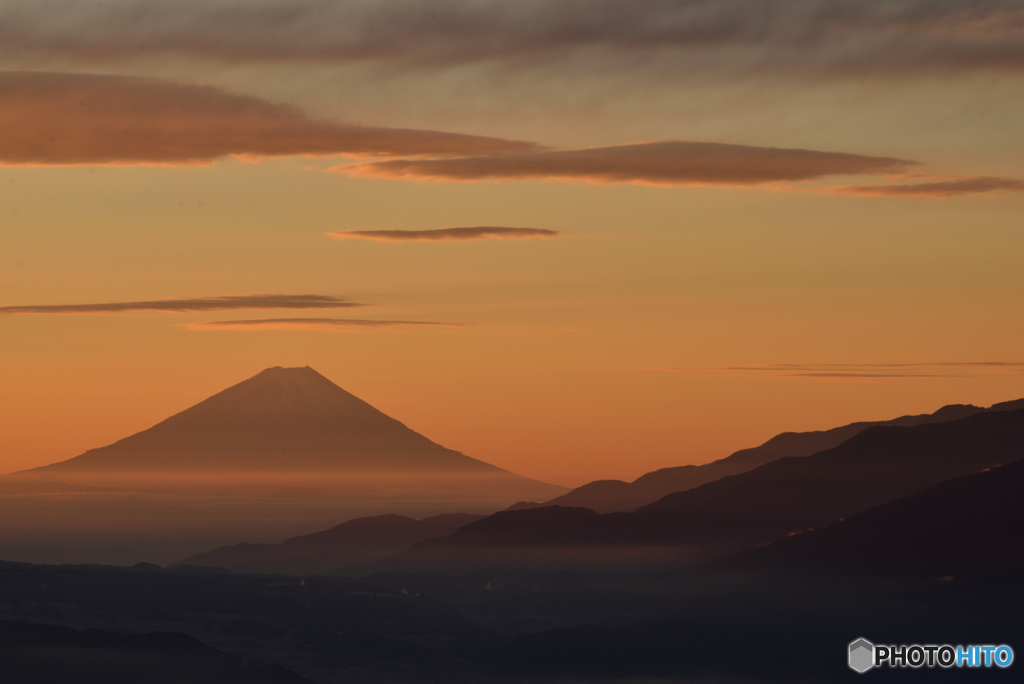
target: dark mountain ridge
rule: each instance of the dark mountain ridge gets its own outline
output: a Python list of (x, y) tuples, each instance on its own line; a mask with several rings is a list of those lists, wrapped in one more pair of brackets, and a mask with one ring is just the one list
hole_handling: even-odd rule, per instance
[(879, 425), (906, 427), (963, 419), (985, 411), (1004, 411), (1024, 408), (1024, 399), (994, 405), (987, 409), (967, 404), (947, 405), (930, 414), (910, 415), (886, 421), (862, 421), (822, 431), (781, 433), (759, 446), (738, 451), (725, 458), (701, 465), (690, 465), (665, 468), (650, 472), (631, 482), (616, 480), (600, 480), (589, 483), (544, 503), (519, 502), (508, 509), (519, 510), (555, 505), (588, 508), (598, 513), (629, 512), (656, 501), (669, 494), (694, 488), (730, 475), (740, 474), (780, 458), (808, 456), (834, 447), (868, 428)]
[(447, 537), (423, 541), (395, 558), (395, 562), (415, 565), (417, 558), (471, 557), (475, 550), (501, 549), (664, 546), (697, 549), (712, 556), (737, 551), (846, 518), (883, 503), (907, 496), (941, 481), (1016, 461), (1024, 455), (1024, 410), (985, 412), (961, 420), (910, 427), (876, 426), (863, 431), (837, 447), (803, 458), (788, 457), (687, 491), (675, 493), (631, 513), (594, 514), (590, 510), (553, 507), (521, 511), (504, 511), (466, 526)]
[(186, 558), (173, 565), (185, 565), (215, 567), (243, 573), (305, 575), (328, 575), (340, 570), (357, 571), (368, 565), (424, 539), (446, 535), (469, 523), (482, 519), (483, 515), (454, 513), (428, 517), (420, 520), (393, 514), (353, 519), (324, 531), (292, 538), (278, 544), (258, 544), (244, 543), (222, 547)]
[(61, 626), (0, 620), (0, 673), (6, 681), (22, 684), (135, 684), (139, 682), (159, 684), (308, 684), (312, 683), (278, 665), (267, 664), (254, 659), (245, 662), (239, 656), (217, 650), (183, 633), (166, 632), (122, 634), (96, 629), (79, 630)]
[(762, 569), (771, 567), (802, 568), (834, 573), (929, 577), (950, 580), (961, 578), (1019, 578), (1024, 575), (1024, 458), (1012, 463), (944, 481), (909, 496), (877, 506), (850, 518), (807, 533), (787, 537), (731, 560), (733, 566)]

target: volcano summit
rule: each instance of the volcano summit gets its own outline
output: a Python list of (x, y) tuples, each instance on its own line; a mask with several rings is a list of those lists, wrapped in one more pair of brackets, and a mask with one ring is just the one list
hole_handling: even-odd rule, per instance
[(273, 367), (223, 391), (153, 427), (105, 447), (35, 470), (50, 473), (186, 471), (234, 472), (415, 473), (440, 473), (509, 474), (497, 467), (440, 446), (349, 393), (309, 367), (289, 368)]
[(307, 494), (354, 497), (444, 498), (447, 490), (461, 500), (467, 491), (475, 490), (497, 499), (537, 493), (561, 494), (565, 489), (525, 478), (439, 445), (349, 393), (309, 367), (297, 368), (273, 367), (245, 380), (150, 428), (111, 444), (63, 461), (18, 474), (22, 477), (58, 478), (63, 482), (150, 491), (254, 493), (295, 496)]
[(263, 371), (143, 431), (71, 459), (0, 478), (0, 557), (35, 562), (164, 563), (243, 539), (269, 543), (322, 530), (349, 519), (385, 513), (419, 517), (456, 512), (486, 515), (521, 499), (546, 500), (567, 492), (565, 488), (526, 478), (439, 445), (364, 402), (310, 368), (273, 368)]

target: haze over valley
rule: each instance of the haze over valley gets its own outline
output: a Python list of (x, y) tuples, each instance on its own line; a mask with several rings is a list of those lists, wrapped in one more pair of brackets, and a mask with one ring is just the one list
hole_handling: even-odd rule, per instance
[[(167, 682), (332, 682), (461, 676), (480, 682), (622, 675), (689, 680), (706, 671), (770, 680), (809, 676), (837, 682), (844, 665), (827, 657), (828, 643), (883, 618), (889, 635), (926, 629), (943, 640), (965, 639), (964, 626), (984, 621), (1000, 640), (1024, 636), (1005, 606), (1023, 604), (1018, 581), (1024, 571), (1021, 462), (1024, 455), (1024, 399), (983, 407), (951, 404), (929, 414), (850, 424), (815, 433), (786, 433), (712, 463), (655, 471), (631, 483), (594, 482), (571, 491), (520, 477), (436, 444), (369, 406), (311, 369), (275, 366), (139, 434), (69, 460), (3, 477), (0, 501), (6, 512), (0, 555), (59, 565), (0, 561), (0, 646), (6, 670), (28, 681), (55, 682), (74, 673), (88, 681), (141, 677), (157, 662)], [(794, 639), (822, 650), (803, 660), (773, 656)], [(522, 495), (552, 497), (544, 503), (510, 502)], [(738, 647), (743, 653), (723, 660), (723, 650)]]

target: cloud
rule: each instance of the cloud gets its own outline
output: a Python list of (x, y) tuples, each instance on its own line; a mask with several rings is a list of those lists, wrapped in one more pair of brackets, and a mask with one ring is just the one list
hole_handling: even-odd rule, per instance
[(924, 379), (933, 378), (973, 377), (993, 373), (1024, 373), (1024, 362), (983, 361), (979, 362), (937, 362), (858, 364), (847, 363), (805, 364), (758, 364), (709, 368), (676, 368), (668, 367), (643, 369), (652, 372), (706, 372), (725, 374), (734, 376), (844, 380)]
[(120, 313), (147, 311), (186, 313), (229, 310), (260, 309), (329, 309), (362, 307), (366, 305), (331, 296), (315, 295), (260, 294), (256, 295), (235, 295), (125, 302), (85, 304), (0, 306), (0, 315), (27, 314), (75, 314)]
[(337, 166), (332, 171), (358, 176), (397, 179), (457, 181), (552, 179), (596, 183), (636, 183), (652, 185), (717, 185), (734, 186), (815, 180), (831, 175), (872, 174), (900, 171), (915, 163), (906, 160), (841, 153), (689, 141), (662, 141), (587, 149), (506, 154), (499, 156), (478, 156), (448, 159), (399, 159)]
[(841, 194), (878, 197), (937, 198), (942, 199), (960, 195), (1024, 191), (1024, 180), (986, 176), (969, 176), (946, 180), (912, 183), (877, 185), (851, 185), (829, 188), (824, 191), (829, 194)]
[(186, 324), (187, 329), (204, 331), (225, 330), (292, 330), (315, 331), (369, 331), (385, 329), (396, 329), (406, 327), (462, 327), (457, 324), (424, 321), (378, 320), (324, 318), (285, 318), (277, 319), (230, 320), (192, 323)]
[(99, 4), (74, 0), (6, 0), (0, 7), (0, 58), (60, 59), (80, 63), (121, 63), (149, 56), (229, 63), (308, 62), (335, 64), (382, 62), (411, 70), (498, 62), (522, 69), (548, 68), (562, 60), (608, 57), (608, 62), (670, 65), (674, 69), (705, 70), (708, 63), (730, 66), (740, 73), (869, 73), (885, 75), (983, 69), (1020, 70), (1024, 65), (1024, 8), (1009, 0), (695, 0), (569, 0), (466, 0), (441, 5), (414, 0), (258, 0), (109, 0)]
[(357, 126), (310, 118), (297, 109), (210, 87), (152, 79), (60, 73), (0, 72), (0, 164), (15, 165), (129, 164), (184, 164), (207, 163), (225, 156), (266, 157), (304, 155), (438, 156), (490, 154), (537, 149), (534, 144), (434, 131)]
[(528, 239), (557, 237), (562, 234), (558, 231), (543, 229), (515, 227), (476, 226), (422, 230), (367, 230), (332, 232), (326, 235), (338, 240), (355, 239), (363, 239), (387, 242), (416, 241), (465, 241), (489, 239)]

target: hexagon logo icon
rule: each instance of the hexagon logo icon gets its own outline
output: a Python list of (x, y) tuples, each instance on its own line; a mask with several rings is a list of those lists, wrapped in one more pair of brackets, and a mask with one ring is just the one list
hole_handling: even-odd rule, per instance
[(859, 638), (849, 644), (848, 659), (849, 667), (859, 673), (863, 673), (872, 668), (874, 664), (874, 645), (865, 639)]

